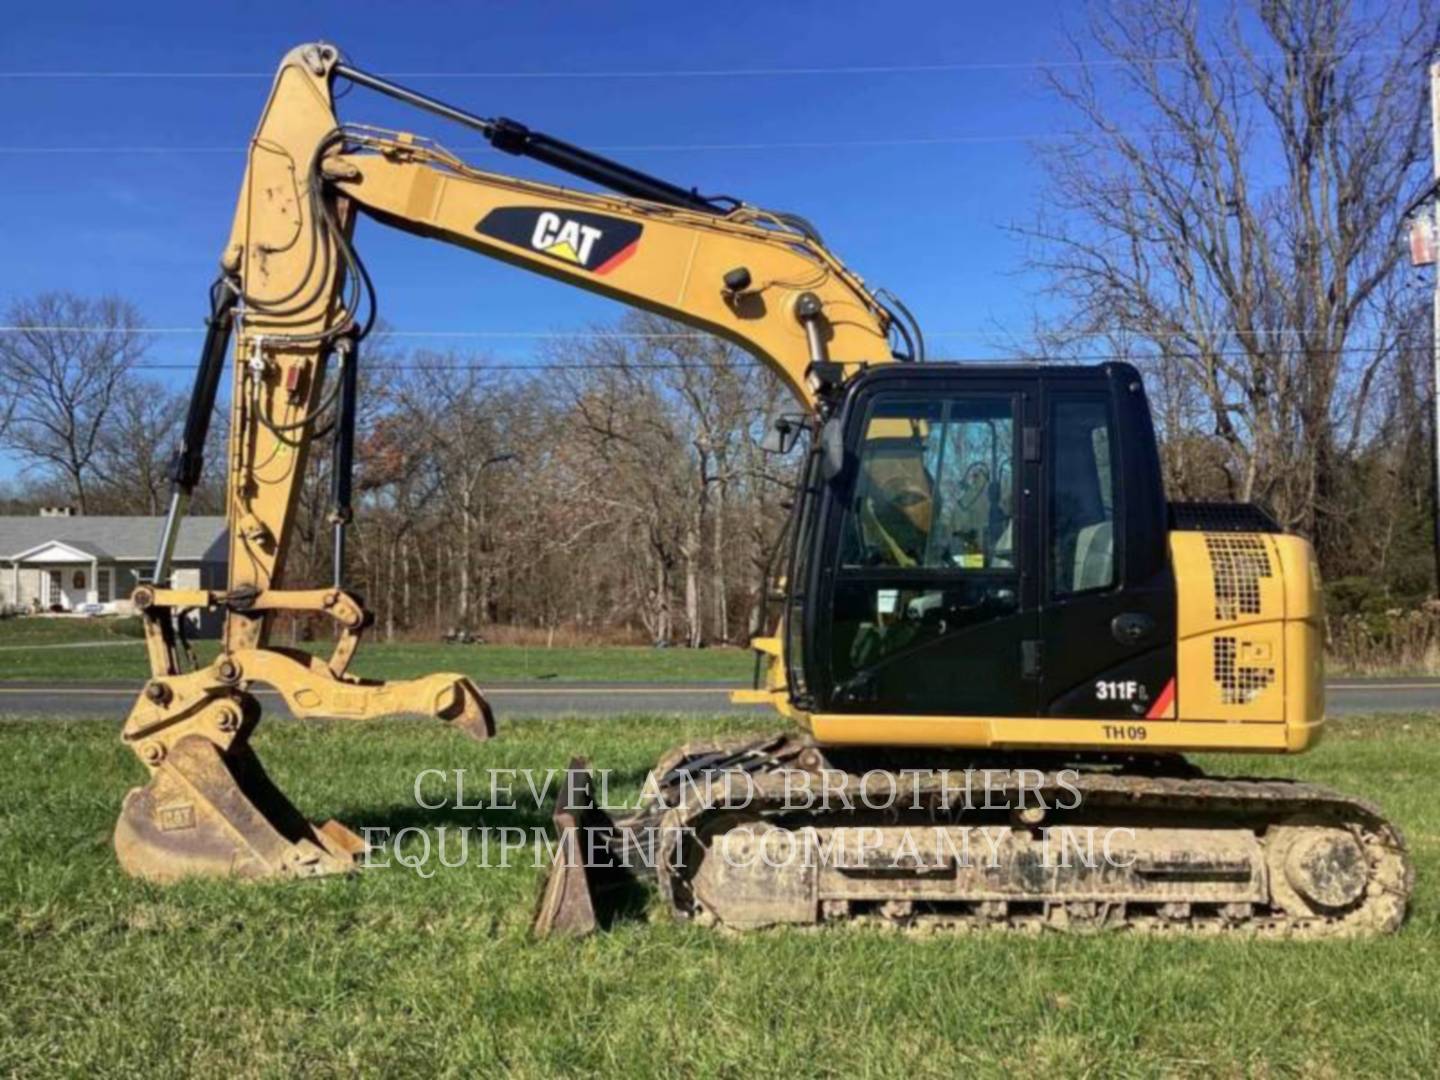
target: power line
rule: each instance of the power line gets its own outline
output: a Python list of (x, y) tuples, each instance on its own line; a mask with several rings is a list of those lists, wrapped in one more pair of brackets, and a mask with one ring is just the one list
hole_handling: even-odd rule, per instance
[[(897, 138), (758, 142), (671, 144), (659, 143), (631, 144), (604, 144), (588, 147), (596, 152), (611, 153), (693, 152), (739, 152), (783, 150), (842, 149), (880, 149), (929, 146), (982, 145), (1067, 140), (1095, 134), (1087, 131), (1056, 131), (1051, 132), (902, 137)], [(159, 155), (164, 154), (243, 154), (249, 150), (243, 146), (125, 146), (82, 145), (78, 146), (0, 146), (0, 155), (59, 154), (63, 155), (114, 154)], [(501, 154), (489, 144), (447, 146), (451, 152), (469, 154)], [(1144, 130), (1108, 133), (1130, 137), (1152, 133)]]
[[(401, 331), (383, 330), (376, 333), (385, 337), (566, 338), (577, 337), (631, 339), (650, 339), (701, 338), (709, 336), (698, 332), (644, 333), (569, 331), (478, 331), (424, 330)], [(37, 332), (153, 335), (201, 335), (207, 331), (202, 327), (116, 327), (69, 325), (0, 325), (0, 333), (20, 333)]]
[[(747, 77), (800, 77), (815, 76), (946, 73), (973, 71), (1036, 70), (1051, 68), (1102, 67), (1119, 66), (1127, 61), (1097, 59), (1092, 60), (967, 62), (949, 64), (867, 65), (824, 67), (701, 69), (677, 69), (586, 71), (562, 70), (540, 71), (399, 71), (374, 73), (379, 77), (389, 79), (524, 80), (641, 79), (689, 79)], [(0, 78), (27, 79), (91, 79), (112, 78), (126, 80), (163, 79), (272, 79), (275, 71), (174, 71), (148, 70), (130, 71), (71, 70), (67, 71), (0, 71)], [(1182, 63), (1183, 57), (1154, 58), (1156, 63)]]
[[(658, 370), (709, 370), (713, 365), (694, 362), (645, 362), (621, 363), (610, 361), (580, 363), (576, 362), (520, 364), (511, 363), (437, 364), (384, 364), (378, 366), (388, 372), (402, 371), (409, 372), (494, 372), (498, 371), (519, 372), (579, 371), (584, 370), (622, 370), (635, 371)], [(157, 371), (195, 371), (196, 364), (132, 364), (128, 370)], [(729, 365), (754, 368), (764, 366), (760, 361), (742, 357), (731, 361)]]
[[(385, 371), (406, 372), (533, 372), (603, 370), (645, 371), (650, 370), (708, 370), (713, 366), (702, 362), (674, 361), (636, 361), (632, 362), (597, 361), (593, 362), (488, 363), (484, 362), (451, 364), (410, 362), (382, 365)], [(933, 362), (962, 364), (983, 364), (1090, 363), (1118, 362), (1141, 363), (1158, 361), (1197, 360), (1209, 357), (1242, 358), (1250, 354), (1243, 350), (1209, 350), (1200, 355), (1170, 352), (1141, 354), (1101, 353), (1075, 354), (1056, 358), (955, 356), (939, 358)], [(194, 363), (140, 363), (131, 366), (130, 370), (153, 371), (195, 371)], [(1375, 349), (1363, 347), (1342, 347), (1337, 349), (1317, 350), (1328, 355), (1371, 355)], [(767, 366), (754, 358), (742, 357), (731, 361), (731, 365), (751, 368)]]
[[(638, 69), (587, 71), (565, 70), (533, 71), (461, 71), (427, 70), (376, 72), (379, 77), (394, 79), (515, 80), (656, 79), (678, 79), (839, 76), (1021, 71), (1064, 69), (1109, 68), (1142, 65), (1175, 66), (1191, 62), (1186, 56), (1156, 56), (1128, 58), (1074, 58), (1045, 60), (971, 61), (948, 63), (694, 69)], [(202, 79), (213, 80), (274, 78), (275, 71), (54, 70), (50, 71), (0, 71), (0, 79)], [(1219, 52), (1206, 58), (1213, 62), (1244, 59), (1262, 62), (1274, 62), (1303, 57), (1343, 59), (1360, 56), (1393, 56), (1405, 52), (1401, 49), (1382, 50), (1318, 51), (1289, 54), (1274, 53), (1245, 56)]]
[[(644, 333), (615, 331), (594, 331), (583, 329), (569, 331), (409, 329), (376, 330), (376, 336), (387, 338), (519, 339), (678, 340), (699, 340), (714, 336), (698, 331)], [(0, 324), (0, 334), (39, 333), (75, 333), (147, 335), (204, 335), (205, 327), (110, 327), (91, 325)], [(965, 337), (980, 338), (1009, 337), (1015, 340), (1036, 340), (1037, 334), (1028, 331), (1023, 337), (1005, 328), (989, 329), (957, 329), (925, 330), (925, 337)], [(1311, 332), (1295, 328), (1261, 329), (1251, 330), (1216, 330), (1211, 333), (1218, 338), (1302, 337)], [(1100, 336), (1092, 332), (1074, 331), (1066, 333), (1041, 332), (1040, 336), (1056, 341), (1079, 340)], [(1399, 334), (1395, 337), (1426, 336), (1418, 331), (1413, 334)]]

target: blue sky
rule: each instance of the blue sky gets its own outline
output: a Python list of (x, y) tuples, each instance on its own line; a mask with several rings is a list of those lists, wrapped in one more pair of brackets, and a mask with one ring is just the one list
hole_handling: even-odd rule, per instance
[[(0, 38), (0, 71), (135, 72), (168, 77), (0, 78), (7, 123), (0, 145), (0, 225), (9, 255), (0, 263), (0, 301), (39, 290), (116, 291), (134, 300), (153, 327), (197, 326), (234, 203), (246, 144), (278, 58), (293, 44), (322, 38), (336, 42), (359, 67), (387, 74), (483, 115), (507, 115), (686, 185), (804, 214), (818, 224), (831, 246), (873, 284), (890, 287), (909, 303), (933, 337), (932, 354), (983, 355), (995, 327), (1027, 327), (1039, 284), (1018, 271), (1022, 252), (1002, 226), (1031, 216), (1041, 194), (1030, 136), (1063, 130), (1071, 120), (1046, 98), (1035, 62), (1064, 57), (1063, 4), (1024, 0), (1002, 3), (647, 4), (590, 3), (342, 4), (60, 4), (28, 6)], [(615, 304), (367, 223), (358, 237), (379, 289), (383, 316), (398, 330), (555, 332), (618, 317)], [(428, 133), (484, 164), (526, 172), (530, 165), (477, 148), (474, 134), (356, 88), (341, 104), (341, 117)], [(1018, 67), (971, 70), (584, 78), (589, 73), (915, 66), (1014, 62)], [(522, 363), (533, 355), (533, 340), (446, 341)], [(149, 354), (154, 363), (192, 363), (199, 338), (161, 337)]]

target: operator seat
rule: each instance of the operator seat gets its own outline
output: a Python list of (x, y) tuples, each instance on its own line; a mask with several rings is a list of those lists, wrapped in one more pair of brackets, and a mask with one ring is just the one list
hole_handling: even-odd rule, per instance
[(1072, 591), (1079, 592), (1105, 587), (1113, 583), (1113, 527), (1111, 522), (1103, 521), (1080, 528), (1076, 541)]

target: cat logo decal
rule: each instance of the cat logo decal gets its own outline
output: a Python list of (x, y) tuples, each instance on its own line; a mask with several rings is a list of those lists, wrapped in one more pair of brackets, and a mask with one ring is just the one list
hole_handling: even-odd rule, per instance
[(550, 258), (585, 270), (598, 276), (606, 275), (629, 259), (637, 249), (643, 226), (639, 223), (592, 213), (537, 207), (507, 207), (491, 211), (476, 226), (477, 232), (512, 245), (538, 252)]

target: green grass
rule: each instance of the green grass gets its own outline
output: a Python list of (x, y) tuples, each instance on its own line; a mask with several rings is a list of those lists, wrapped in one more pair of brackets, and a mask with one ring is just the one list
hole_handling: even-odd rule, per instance
[[(659, 649), (644, 647), (532, 647), (501, 645), (465, 646), (402, 643), (388, 644), (366, 642), (360, 649), (353, 670), (363, 677), (391, 679), (415, 677), (437, 671), (454, 671), (471, 676), (482, 686), (489, 682), (532, 679), (688, 682), (749, 682), (754, 654), (741, 648)], [(149, 675), (143, 643), (137, 640), (116, 640), (112, 643), (74, 648), (0, 648), (0, 680), (143, 680)], [(217, 653), (217, 643), (205, 640), (196, 644), (196, 655), (205, 663)], [(326, 654), (331, 647), (328, 643), (308, 646)], [(10, 644), (0, 632), (0, 647)]]
[(11, 647), (106, 642), (114, 643), (139, 642), (141, 633), (139, 619), (131, 617), (41, 617), (23, 616), (0, 619), (0, 647)]
[[(367, 640), (357, 655), (354, 671), (363, 677), (389, 679), (410, 678), (444, 670), (468, 674), (483, 687), (486, 682), (539, 679), (659, 682), (750, 682), (754, 654), (747, 649), (725, 647), (701, 649), (630, 647), (449, 646), (437, 643), (384, 643)], [(59, 619), (26, 617), (0, 620), (0, 680), (53, 680), (58, 682), (99, 680), (143, 681), (149, 673), (136, 619)], [(1330, 665), (1326, 673), (1332, 678), (1417, 676), (1430, 673), (1403, 667), (1358, 671)], [(206, 663), (219, 651), (216, 641), (200, 641), (195, 646), (197, 656)], [(303, 646), (327, 654), (332, 645), (327, 642)], [(81, 643), (86, 647), (74, 651), (56, 646)]]
[(748, 681), (752, 671), (754, 653), (742, 648), (714, 648), (700, 649), (636, 647), (581, 647), (553, 648), (491, 645), (479, 646), (453, 646), (422, 644), (393, 644), (362, 647), (354, 668), (359, 674), (379, 678), (403, 678), (445, 669), (469, 675), (483, 686), (486, 680), (538, 679), (684, 682), (697, 681)]
[[(122, 877), (107, 843), (122, 792), (143, 774), (108, 722), (28, 719), (0, 726), (0, 1074), (289, 1075), (843, 1075), (950, 1076), (961, 1074), (1275, 1076), (1426, 1075), (1440, 1058), (1440, 813), (1431, 797), (1440, 767), (1440, 721), (1414, 717), (1333, 722), (1321, 748), (1301, 759), (1206, 759), (1207, 766), (1239, 773), (1302, 776), (1379, 800), (1406, 830), (1418, 864), (1418, 891), (1411, 921), (1397, 937), (1353, 942), (1260, 942), (1132, 937), (906, 936), (861, 929), (729, 935), (671, 923), (658, 915), (582, 941), (532, 942), (526, 934), (540, 872), (529, 865), (442, 870), (427, 881), (399, 867), (317, 882), (247, 886), (215, 881), (161, 888)], [(411, 792), (419, 769), (556, 768), (577, 751), (634, 782), (660, 751), (687, 738), (752, 729), (754, 721), (632, 718), (513, 722), (490, 744), (469, 743), (443, 728), (414, 722), (266, 724), (255, 741), (280, 784), (315, 817), (333, 814), (355, 826), (477, 824), (474, 812), (417, 810)], [(532, 811), (483, 814), (486, 825), (541, 823)]]

